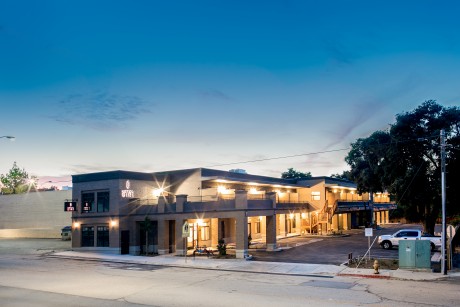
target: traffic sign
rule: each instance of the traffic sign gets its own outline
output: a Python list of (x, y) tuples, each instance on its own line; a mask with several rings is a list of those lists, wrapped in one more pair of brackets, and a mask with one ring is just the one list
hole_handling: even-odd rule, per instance
[(188, 221), (185, 221), (182, 227), (182, 237), (185, 238), (189, 237), (190, 233), (190, 230)]

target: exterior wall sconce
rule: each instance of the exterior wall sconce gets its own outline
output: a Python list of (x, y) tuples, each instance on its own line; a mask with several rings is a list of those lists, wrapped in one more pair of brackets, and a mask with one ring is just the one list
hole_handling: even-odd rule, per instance
[(111, 220), (111, 224), (112, 228), (116, 227), (117, 226), (117, 222), (115, 220)]
[(80, 227), (80, 223), (76, 221), (73, 223), (73, 226), (75, 229)]

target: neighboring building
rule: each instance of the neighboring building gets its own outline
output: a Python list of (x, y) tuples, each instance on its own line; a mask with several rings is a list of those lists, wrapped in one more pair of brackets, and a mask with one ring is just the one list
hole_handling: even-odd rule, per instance
[[(248, 237), (265, 242), (268, 251), (277, 249), (277, 238), (310, 233), (324, 234), (360, 226), (371, 220), (370, 213), (373, 207), (375, 221), (379, 224), (388, 223), (388, 211), (395, 208), (386, 194), (377, 194), (372, 205), (367, 195), (357, 195), (354, 182), (326, 177), (314, 177), (310, 179), (284, 179), (252, 175), (241, 172), (231, 172), (201, 168), (153, 173), (118, 171), (73, 175), (73, 198), (77, 203), (77, 210), (72, 213), (73, 226), (72, 241), (73, 248), (83, 250), (99, 250), (125, 254), (137, 254), (142, 252), (145, 241), (144, 221), (147, 216), (152, 222), (148, 245), (149, 251), (161, 254), (172, 253), (183, 255), (186, 250), (201, 246), (215, 247), (220, 239), (235, 246), (237, 259), (246, 257), (248, 249)], [(187, 221), (190, 227), (190, 234), (186, 239), (182, 239), (182, 226)]]
[(71, 222), (71, 213), (63, 211), (63, 200), (72, 198), (72, 191), (64, 191), (50, 190), (52, 191), (34, 192), (18, 194), (0, 195), (0, 238), (61, 238), (61, 229), (65, 226), (69, 226)]

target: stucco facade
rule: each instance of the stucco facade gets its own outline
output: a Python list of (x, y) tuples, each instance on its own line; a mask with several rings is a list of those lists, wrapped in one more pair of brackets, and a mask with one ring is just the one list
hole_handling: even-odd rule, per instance
[[(119, 171), (77, 175), (73, 176), (73, 198), (77, 203), (77, 210), (72, 214), (73, 230), (73, 248), (83, 250), (99, 250), (124, 254), (138, 254), (146, 251), (162, 254), (171, 253), (182, 255), (189, 249), (194, 249), (199, 246), (216, 247), (219, 239), (224, 239), (228, 245), (235, 248), (236, 257), (243, 258), (248, 254), (249, 240), (266, 243), (267, 250), (277, 250), (277, 238), (288, 236), (316, 233), (323, 234), (359, 226), (365, 217), (357, 218), (356, 213), (365, 216), (371, 206), (366, 206), (366, 195), (357, 195), (355, 186), (352, 182), (325, 177), (313, 178), (309, 180), (283, 179), (199, 168), (195, 169), (155, 173), (143, 173)], [(382, 223), (389, 222), (386, 213), (393, 204), (382, 201), (376, 222)], [(190, 234), (185, 239), (182, 235), (182, 227), (186, 221), (190, 226)]]

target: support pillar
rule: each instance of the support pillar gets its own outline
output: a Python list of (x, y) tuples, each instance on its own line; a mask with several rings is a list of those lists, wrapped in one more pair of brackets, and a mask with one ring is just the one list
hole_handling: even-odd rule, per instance
[(186, 253), (186, 243), (184, 243), (186, 239), (182, 237), (182, 229), (183, 225), (186, 220), (182, 219), (176, 219), (175, 222), (175, 250), (176, 250), (175, 254), (180, 256), (184, 256)]
[(295, 218), (296, 224), (296, 234), (301, 234), (301, 228), (302, 230), (301, 224), (302, 226), (301, 214), (299, 213), (295, 213), (294, 220)]
[(279, 226), (280, 232), (279, 230), (279, 235), (285, 237), (286, 235), (286, 215), (284, 214), (278, 214), (280, 215), (276, 215), (279, 219)]
[(241, 212), (236, 218), (236, 258), (243, 259), (248, 255), (248, 219), (246, 215), (246, 212)]
[(163, 255), (169, 253), (169, 221), (167, 220), (159, 220), (158, 223), (158, 253), (159, 255)]
[(338, 214), (336, 214), (332, 216), (332, 221), (331, 230), (334, 231), (338, 231)]
[(344, 230), (348, 230), (350, 229), (349, 224), (350, 220), (349, 215), (349, 213), (344, 213), (342, 214), (343, 222), (343, 226)]
[(274, 216), (266, 216), (266, 246), (267, 246), (266, 250), (269, 251), (273, 251), (277, 250), (277, 246), (276, 231), (277, 227), (276, 222), (277, 220), (276, 215), (272, 215)]
[(211, 218), (211, 223), (210, 227), (211, 235), (211, 246), (212, 248), (216, 248), (218, 244), (219, 236), (220, 238), (219, 229), (219, 219), (217, 218)]

